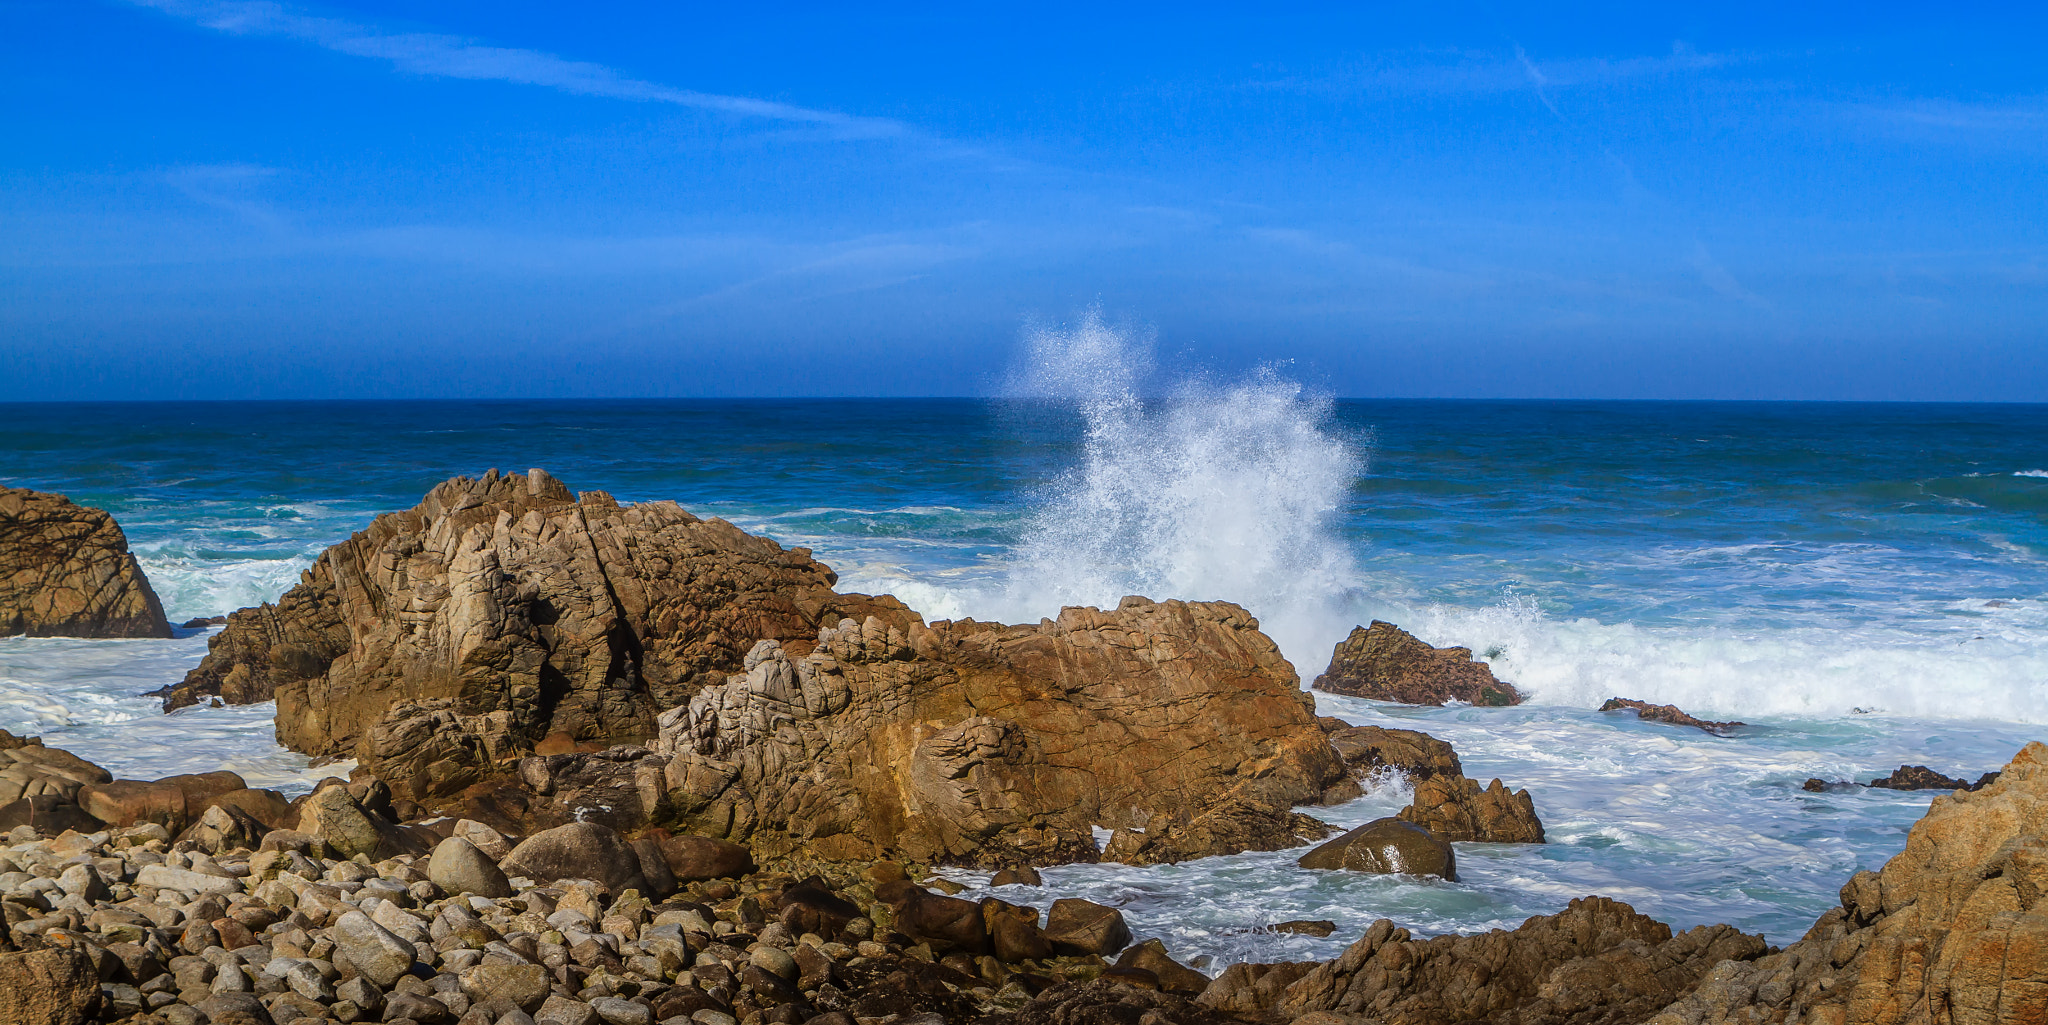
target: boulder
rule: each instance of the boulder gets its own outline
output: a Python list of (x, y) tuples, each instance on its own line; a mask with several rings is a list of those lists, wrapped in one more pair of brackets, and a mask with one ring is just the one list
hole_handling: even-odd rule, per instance
[(1857, 872), (1842, 889), (1840, 905), (1824, 913), (1799, 941), (1772, 955), (1715, 970), (1697, 989), (1648, 1020), (1655, 1025), (1719, 1025), (1723, 1023), (1800, 1021), (1894, 1025), (1970, 1021), (2019, 1023), (2048, 1020), (2048, 812), (2048, 745), (2028, 743), (1990, 785), (1937, 796), (1909, 833), (1904, 850), (1878, 870)]
[(1368, 726), (1351, 726), (1335, 719), (1324, 719), (1330, 742), (1356, 776), (1363, 778), (1373, 778), (1395, 773), (1417, 782), (1439, 775), (1462, 776), (1462, 766), (1451, 744), (1419, 731)]
[(488, 898), (502, 898), (512, 896), (513, 892), (506, 875), (498, 865), (467, 840), (456, 835), (441, 841), (434, 849), (427, 865), (428, 879), (447, 894), (465, 894)]
[(1871, 780), (1866, 786), (1873, 788), (1907, 791), (1918, 790), (1977, 790), (1997, 780), (2000, 774), (1996, 772), (1984, 774), (1977, 782), (1972, 783), (1960, 778), (1949, 777), (1933, 771), (1925, 766), (1903, 765), (1886, 777)]
[(931, 892), (919, 887), (909, 887), (901, 893), (901, 900), (893, 907), (895, 928), (915, 941), (928, 943), (936, 954), (956, 950), (972, 955), (986, 954), (990, 948), (989, 933), (984, 923), (982, 906), (976, 902)]
[(1320, 962), (1282, 962), (1269, 964), (1251, 963), (1238, 963), (1228, 966), (1223, 973), (1205, 987), (1197, 998), (1196, 1003), (1218, 1010), (1248, 1016), (1256, 1016), (1276, 1005), (1287, 987), (1319, 966)]
[(1534, 810), (1533, 801), (1526, 789), (1510, 792), (1497, 777), (1483, 791), (1476, 782), (1464, 776), (1436, 776), (1417, 783), (1411, 805), (1397, 813), (1398, 818), (1421, 825), (1444, 840), (1502, 843), (1545, 843), (1543, 827)]
[(1768, 949), (1761, 937), (1743, 934), (1726, 925), (1702, 926), (1675, 937), (1668, 927), (1617, 901), (1589, 896), (1577, 899), (1557, 915), (1531, 917), (1515, 930), (1495, 930), (1475, 936), (1446, 935), (1423, 941), (1382, 919), (1337, 959), (1318, 966), (1287, 987), (1273, 1006), (1259, 1008), (1286, 1020), (1301, 1020), (1313, 1012), (1369, 1016), (1388, 1025), (1439, 1025), (1446, 1022), (1489, 1021), (1527, 1025), (1593, 1025), (1640, 1021), (1689, 990), (1720, 962), (1758, 957)]
[(80, 787), (76, 798), (82, 810), (114, 828), (123, 828), (144, 822), (155, 822), (174, 834), (186, 829), (188, 817), (185, 791), (172, 781), (115, 780), (111, 782)]
[(756, 866), (751, 850), (744, 845), (717, 838), (685, 834), (661, 837), (656, 843), (676, 882), (683, 883), (735, 878), (754, 873)]
[(1116, 968), (1144, 970), (1151, 973), (1162, 990), (1181, 993), (1188, 996), (1197, 996), (1207, 988), (1211, 981), (1208, 977), (1174, 960), (1156, 937), (1126, 948), (1114, 963)]
[(412, 510), (387, 514), (325, 553), (277, 603), (232, 613), (201, 664), (165, 697), (168, 710), (218, 695), (232, 704), (277, 700), (277, 739), (296, 751), (379, 762), (393, 752), (356, 750), (391, 707), (406, 701), (445, 699), (454, 715), (502, 717), (503, 734), (526, 751), (553, 734), (575, 741), (628, 741), (653, 736), (655, 714), (740, 669), (747, 647), (765, 636), (807, 647), (820, 626), (848, 615), (911, 618), (895, 600), (835, 594), (835, 574), (800, 549), (789, 550), (718, 520), (700, 520), (669, 501), (622, 506), (601, 491), (576, 495), (543, 471), (503, 475), (494, 470), (479, 479), (457, 477), (436, 487)]
[(46, 949), (14, 953), (0, 953), (0, 1021), (13, 1025), (82, 1025), (93, 1020), (101, 1000), (100, 980), (91, 959), (83, 953), (67, 949)]
[(785, 927), (794, 935), (813, 933), (826, 937), (837, 936), (853, 919), (866, 917), (860, 906), (832, 892), (821, 878), (813, 876), (784, 891), (777, 900), (778, 915)]
[(1604, 702), (1598, 711), (1604, 712), (1634, 710), (1642, 720), (1696, 728), (1715, 735), (1726, 736), (1746, 724), (1735, 721), (1712, 721), (1699, 719), (1686, 713), (1672, 705), (1656, 705), (1638, 700), (1615, 697)]
[(1044, 931), (1046, 938), (1060, 955), (1112, 955), (1122, 950), (1131, 943), (1132, 935), (1120, 911), (1079, 898), (1064, 898), (1054, 902), (1049, 910)]
[(168, 638), (173, 635), (158, 599), (128, 546), (124, 533), (108, 512), (75, 504), (64, 496), (14, 488), (0, 488), (0, 636), (115, 638)]
[(1452, 881), (1457, 879), (1455, 854), (1449, 842), (1424, 827), (1396, 818), (1380, 818), (1354, 829), (1316, 848), (1298, 860), (1299, 867), (1323, 870), (1342, 870), (1386, 874), (1434, 875)]
[(1450, 700), (1484, 706), (1516, 705), (1523, 699), (1511, 684), (1496, 680), (1487, 664), (1472, 660), (1470, 649), (1462, 647), (1435, 648), (1392, 624), (1375, 620), (1367, 627), (1358, 627), (1334, 649), (1328, 668), (1311, 684), (1315, 689), (1343, 695), (1417, 705), (1441, 705)]
[(543, 828), (576, 820), (597, 822), (622, 830), (635, 829), (664, 816), (667, 759), (636, 745), (616, 745), (600, 751), (524, 757), (518, 764), (518, 776), (532, 797), (527, 812), (528, 828)]
[(1101, 860), (1131, 865), (1172, 864), (1216, 854), (1255, 850), (1281, 850), (1324, 839), (1335, 829), (1306, 814), (1232, 800), (1192, 813), (1184, 823), (1161, 813), (1141, 829), (1116, 829), (1101, 855)]
[(1292, 847), (1319, 825), (1290, 812), (1349, 776), (1320, 728), (1291, 668), (1253, 618), (1232, 603), (1125, 599), (1116, 610), (1072, 608), (1032, 626), (844, 620), (819, 634), (808, 654), (767, 641), (748, 654), (746, 670), (663, 716), (656, 752), (668, 757), (669, 802), (687, 825), (705, 834), (745, 840), (771, 856), (802, 847), (815, 856), (836, 860), (886, 858), (993, 866), (1095, 860), (1091, 826), (1175, 830), (1170, 859)]
[(381, 988), (388, 989), (413, 967), (416, 953), (414, 946), (390, 931), (359, 910), (351, 910), (341, 915), (329, 930), (337, 954), (346, 958), (362, 976)]
[(192, 825), (176, 838), (179, 842), (189, 841), (205, 851), (214, 854), (236, 849), (254, 850), (270, 830), (269, 824), (260, 821), (238, 807), (230, 804), (217, 804), (207, 808)]
[(1003, 961), (1012, 962), (1041, 959), (1053, 956), (1053, 948), (1039, 924), (1038, 909), (1014, 905), (992, 897), (981, 901), (983, 924), (989, 936), (994, 956)]
[(498, 866), (509, 876), (523, 876), (539, 882), (551, 882), (562, 879), (590, 879), (602, 884), (615, 895), (628, 888), (639, 889), (645, 885), (636, 853), (628, 841), (615, 830), (595, 822), (574, 822), (537, 833), (525, 839), (509, 852)]
[[(346, 786), (335, 780), (310, 794), (300, 806), (296, 831), (319, 838), (347, 859), (360, 854), (378, 860), (405, 854), (423, 854), (428, 851), (425, 843), (374, 809), (375, 800), (369, 808)], [(388, 806), (387, 791), (384, 803)]]

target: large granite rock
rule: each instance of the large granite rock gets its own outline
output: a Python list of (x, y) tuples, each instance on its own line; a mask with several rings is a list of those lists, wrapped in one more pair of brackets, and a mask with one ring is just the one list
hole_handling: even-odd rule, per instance
[(1934, 1025), (1938, 1023), (2026, 1023), (2048, 1021), (2048, 824), (2048, 747), (2035, 741), (2019, 752), (1996, 780), (1978, 791), (1961, 790), (1936, 798), (1909, 834), (1904, 850), (1877, 872), (1860, 871), (1843, 887), (1840, 906), (1825, 913), (1800, 941), (1769, 957), (1718, 968), (1692, 993), (1649, 1020), (1656, 1025), (1799, 1022), (1826, 1025)]
[(1290, 666), (1250, 615), (1231, 603), (1126, 599), (1113, 611), (1071, 607), (1036, 625), (1002, 626), (971, 621), (893, 624), (873, 616), (820, 631), (813, 649), (764, 642), (748, 655), (744, 672), (664, 715), (656, 752), (668, 757), (669, 802), (692, 831), (748, 841), (767, 855), (801, 846), (824, 858), (890, 858), (988, 865), (1093, 860), (1092, 826), (1177, 831), (1174, 858), (1291, 847), (1301, 843), (1290, 807), (1315, 801), (1349, 774), (1321, 730)]
[(741, 668), (745, 652), (760, 638), (780, 639), (807, 651), (820, 626), (850, 615), (906, 622), (916, 619), (894, 599), (834, 593), (835, 574), (800, 549), (789, 550), (718, 520), (700, 520), (669, 501), (622, 506), (601, 491), (574, 495), (545, 472), (452, 479), (436, 487), (411, 511), (387, 514), (324, 554), (276, 604), (238, 611), (210, 642), (209, 656), (164, 699), (168, 710), (217, 694), (231, 703), (277, 700), (277, 736), (284, 745), (310, 754), (352, 755), (395, 704), (442, 698), (453, 715), (499, 717), (495, 729), (523, 748), (556, 734), (571, 742), (645, 739), (655, 734), (655, 715)]
[(1347, 832), (1307, 853), (1296, 862), (1300, 867), (1318, 870), (1339, 870), (1380, 874), (1432, 875), (1451, 881), (1457, 881), (1455, 852), (1450, 843), (1424, 827), (1399, 818), (1389, 817), (1374, 820)]
[(1462, 776), (1439, 775), (1417, 783), (1412, 804), (1398, 813), (1398, 818), (1421, 825), (1447, 840), (1504, 843), (1545, 843), (1544, 829), (1535, 812), (1533, 802), (1527, 790), (1509, 791), (1498, 777), (1483, 789), (1472, 779)]
[(14, 488), (0, 488), (0, 636), (24, 634), (37, 637), (166, 638), (173, 636), (159, 600), (129, 548), (124, 532), (104, 510), (77, 505), (64, 496)]
[(1359, 778), (1376, 778), (1395, 773), (1417, 782), (1439, 775), (1461, 776), (1462, 765), (1452, 745), (1423, 732), (1374, 726), (1352, 726), (1340, 720), (1326, 717), (1322, 721), (1333, 746)]
[(1475, 705), (1495, 706), (1519, 704), (1522, 698), (1512, 685), (1496, 679), (1487, 664), (1472, 660), (1470, 649), (1461, 647), (1435, 648), (1392, 624), (1375, 620), (1367, 627), (1358, 627), (1334, 649), (1330, 664), (1311, 686), (1325, 692), (1417, 705), (1440, 705), (1453, 700)]
[(1532, 917), (1516, 930), (1418, 940), (1386, 920), (1378, 921), (1338, 959), (1320, 965), (1284, 989), (1272, 1010), (1283, 1020), (1298, 1020), (1316, 1011), (1363, 1016), (1388, 1025), (1429, 1025), (1483, 1021), (1514, 1025), (1616, 1025), (1641, 1021), (1692, 989), (1717, 963), (1758, 957), (1767, 949), (1763, 939), (1723, 925), (1699, 927), (1674, 937), (1669, 927), (1608, 898), (1588, 897), (1575, 900), (1560, 914)]

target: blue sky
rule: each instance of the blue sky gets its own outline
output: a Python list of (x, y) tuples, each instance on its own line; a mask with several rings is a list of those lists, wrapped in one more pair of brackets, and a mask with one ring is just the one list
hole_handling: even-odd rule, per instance
[(1335, 395), (2048, 400), (2048, 74), (2040, 16), (1882, 5), (1404, 5), (1246, 9), (939, 5), (874, 13), (806, 6), (14, 0), (0, 4), (6, 143), (0, 150), (0, 399), (660, 395), (961, 395), (998, 388), (1027, 324), (1068, 321), (1089, 307), (1156, 338), (1162, 366), (1226, 373), (1267, 361)]

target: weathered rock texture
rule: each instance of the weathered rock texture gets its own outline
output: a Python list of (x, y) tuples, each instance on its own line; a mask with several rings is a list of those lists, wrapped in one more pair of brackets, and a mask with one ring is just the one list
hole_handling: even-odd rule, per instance
[(1068, 607), (1057, 619), (1026, 626), (845, 620), (819, 633), (814, 649), (763, 642), (747, 658), (746, 671), (664, 716), (657, 752), (668, 757), (667, 779), (677, 815), (695, 832), (752, 840), (757, 850), (800, 845), (828, 858), (898, 855), (918, 861), (1046, 864), (1094, 857), (1091, 825), (1174, 835), (1173, 858), (1299, 845), (1304, 823), (1289, 811), (1347, 778), (1291, 668), (1250, 615), (1234, 604), (1126, 599), (1114, 611)]
[(1518, 704), (1523, 699), (1511, 684), (1496, 680), (1487, 664), (1472, 660), (1470, 649), (1462, 647), (1435, 648), (1392, 624), (1375, 620), (1369, 627), (1357, 627), (1336, 647), (1327, 670), (1314, 681), (1313, 688), (1331, 693), (1418, 705), (1440, 705), (1453, 700), (1476, 705), (1495, 706)]
[(2048, 1021), (2048, 815), (2048, 746), (2029, 743), (1990, 786), (1937, 797), (1909, 834), (1905, 849), (1878, 872), (1858, 872), (1841, 891), (1841, 906), (1824, 914), (1800, 941), (1767, 958), (1717, 969), (1690, 995), (1651, 1019), (1657, 1025), (1774, 1022), (1865, 1025), (2035, 1023)]
[(1341, 870), (1382, 874), (1434, 875), (1452, 881), (1457, 879), (1455, 853), (1449, 842), (1426, 828), (1398, 818), (1389, 817), (1375, 820), (1349, 831), (1309, 852), (1296, 862), (1301, 868), (1323, 870)]
[(104, 510), (77, 505), (64, 496), (23, 489), (0, 489), (0, 635), (105, 638), (169, 638), (172, 634), (160, 603), (128, 546), (124, 532)]
[(493, 718), (493, 732), (527, 748), (555, 734), (574, 742), (652, 737), (656, 714), (741, 668), (745, 652), (760, 638), (784, 639), (802, 653), (820, 628), (849, 615), (907, 622), (915, 618), (893, 599), (834, 593), (835, 574), (800, 549), (789, 550), (716, 519), (701, 520), (669, 501), (622, 506), (601, 491), (575, 495), (542, 470), (529, 473), (453, 479), (434, 488), (415, 509), (380, 516), (366, 529), (328, 550), (276, 604), (236, 612), (211, 642), (208, 658), (165, 698), (171, 709), (217, 694), (233, 704), (276, 699), (279, 742), (304, 753), (351, 755), (394, 705), (407, 700), (445, 699), (452, 714)]
[(1960, 778), (1945, 776), (1924, 766), (1903, 765), (1888, 776), (1872, 780), (1866, 785), (1871, 788), (1898, 790), (1979, 790), (1997, 780), (2000, 774), (1996, 772), (1986, 773), (1973, 783)]
[(1399, 818), (1421, 825), (1448, 840), (1502, 843), (1545, 843), (1544, 831), (1527, 790), (1509, 791), (1497, 777), (1484, 789), (1468, 777), (1439, 775), (1417, 782), (1412, 804), (1398, 813)]
[(1338, 719), (1324, 718), (1322, 722), (1334, 748), (1360, 778), (1374, 778), (1395, 772), (1417, 782), (1439, 775), (1460, 776), (1463, 769), (1454, 748), (1448, 743), (1418, 731), (1368, 726), (1351, 726)]
[(1558, 915), (1532, 917), (1516, 930), (1418, 940), (1387, 920), (1378, 921), (1337, 960), (1320, 965), (1287, 987), (1273, 1008), (1287, 1021), (1319, 1010), (1359, 1016), (1390, 1025), (1423, 1025), (1483, 1021), (1515, 1025), (1616, 1025), (1642, 1021), (1691, 990), (1717, 963), (1758, 957), (1768, 949), (1761, 937), (1743, 934), (1726, 925), (1702, 926), (1674, 937), (1669, 927), (1608, 898), (1589, 897), (1575, 900)]
[(1724, 736), (1747, 724), (1737, 721), (1713, 721), (1700, 719), (1685, 712), (1673, 705), (1657, 705), (1639, 700), (1615, 697), (1609, 699), (1599, 707), (1601, 712), (1634, 710), (1642, 720), (1696, 728), (1712, 734)]

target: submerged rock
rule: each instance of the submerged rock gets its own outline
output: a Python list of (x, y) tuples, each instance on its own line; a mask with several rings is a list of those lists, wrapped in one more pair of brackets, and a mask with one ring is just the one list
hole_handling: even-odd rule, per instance
[(130, 638), (171, 638), (172, 631), (148, 579), (128, 547), (126, 536), (108, 512), (76, 504), (61, 495), (14, 488), (0, 488), (0, 636), (24, 634), (39, 637)]
[(1615, 697), (1609, 699), (1600, 706), (1600, 712), (1634, 710), (1641, 720), (1659, 722), (1696, 728), (1709, 733), (1721, 736), (1729, 735), (1747, 724), (1737, 721), (1717, 721), (1703, 720), (1690, 715), (1672, 705), (1656, 705), (1638, 700)]
[(1392, 624), (1375, 620), (1367, 627), (1356, 627), (1335, 649), (1328, 667), (1313, 683), (1313, 688), (1330, 693), (1417, 705), (1442, 705), (1449, 700), (1484, 706), (1516, 705), (1523, 699), (1512, 685), (1496, 679), (1487, 664), (1472, 660), (1470, 649), (1462, 647), (1435, 648)]
[(1316, 848), (1297, 861), (1301, 868), (1388, 874), (1432, 875), (1451, 881), (1457, 880), (1455, 853), (1449, 842), (1423, 826), (1396, 818), (1375, 819)]
[(1353, 726), (1333, 718), (1323, 718), (1323, 723), (1332, 745), (1359, 778), (1371, 778), (1391, 772), (1419, 781), (1438, 775), (1462, 776), (1462, 766), (1454, 748), (1449, 743), (1419, 731), (1369, 726)]
[(1979, 790), (1962, 789), (1936, 798), (1909, 833), (1905, 849), (1877, 871), (1860, 871), (1842, 888), (1840, 905), (1821, 916), (1801, 940), (1765, 958), (1717, 968), (1697, 990), (1649, 1020), (1655, 1025), (1699, 1025), (1787, 1021), (1897, 1025), (1970, 1021), (2019, 1023), (2048, 1020), (2048, 847), (2048, 747), (2034, 741), (2021, 750), (1997, 778)]
[(1482, 790), (1476, 782), (1464, 776), (1436, 776), (1417, 783), (1412, 804), (1397, 813), (1399, 818), (1422, 826), (1446, 840), (1500, 843), (1545, 843), (1544, 829), (1534, 810), (1533, 801), (1526, 789), (1510, 792), (1498, 777)]

